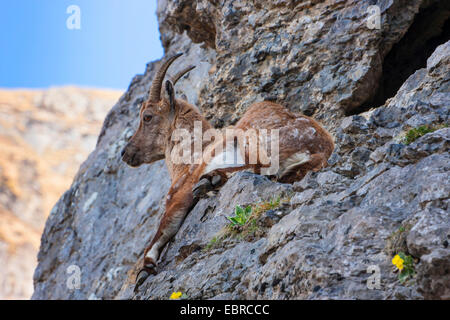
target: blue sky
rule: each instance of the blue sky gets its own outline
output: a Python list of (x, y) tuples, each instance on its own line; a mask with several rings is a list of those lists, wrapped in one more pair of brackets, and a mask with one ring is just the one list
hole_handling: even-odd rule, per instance
[[(142, 74), (145, 70), (146, 63), (161, 58), (163, 51), (160, 41), (156, 13), (156, 0), (0, 0), (0, 88), (47, 88), (51, 86), (74, 85), (86, 87), (126, 89), (135, 74)], [(67, 28), (66, 21), (71, 15), (66, 12), (69, 5), (77, 5), (81, 11), (81, 30), (71, 30)]]

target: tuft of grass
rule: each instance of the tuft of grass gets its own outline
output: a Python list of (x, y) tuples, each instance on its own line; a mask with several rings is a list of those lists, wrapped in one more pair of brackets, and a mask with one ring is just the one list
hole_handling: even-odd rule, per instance
[(223, 239), (218, 236), (214, 236), (206, 246), (204, 249), (204, 251), (208, 251), (216, 247), (221, 243)]
[(409, 232), (413, 226), (414, 225), (409, 223), (398, 227), (400, 228), (393, 232), (386, 238), (385, 251), (388, 255), (393, 255), (397, 252), (402, 251), (407, 252), (408, 249), (406, 240), (409, 233)]
[(421, 126), (419, 127), (410, 129), (406, 134), (404, 138), (403, 139), (404, 144), (408, 145), (410, 144), (419, 138), (423, 136), (428, 133), (435, 131), (433, 130), (427, 126)]
[(442, 124), (444, 125), (433, 126), (435, 127), (425, 125), (417, 127), (418, 128), (413, 128), (406, 132), (406, 134), (402, 141), (404, 144), (408, 145), (410, 144), (419, 138), (425, 135), (425, 134), (433, 132), (440, 129), (448, 127), (448, 124)]
[(266, 212), (266, 211), (275, 209), (279, 207), (284, 203), (290, 201), (290, 199), (286, 198), (281, 198), (281, 196), (277, 196), (279, 197), (270, 200), (261, 202), (254, 205), (254, 216), (258, 218), (260, 217), (262, 213)]
[(283, 204), (290, 201), (290, 197), (283, 197), (279, 196), (269, 200), (260, 202), (246, 206), (247, 207), (236, 206), (234, 212), (234, 216), (227, 217), (230, 223), (222, 228), (217, 235), (213, 237), (205, 247), (203, 251), (207, 251), (222, 246), (224, 240), (231, 238), (241, 240), (250, 240), (263, 234), (264, 231), (258, 222), (261, 216), (264, 212), (278, 208)]

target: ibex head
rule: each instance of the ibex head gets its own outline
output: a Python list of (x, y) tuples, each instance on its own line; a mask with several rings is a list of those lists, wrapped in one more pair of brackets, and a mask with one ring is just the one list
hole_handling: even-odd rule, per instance
[(165, 61), (157, 73), (153, 81), (149, 94), (148, 100), (142, 104), (140, 111), (140, 123), (136, 132), (122, 151), (122, 160), (132, 167), (136, 167), (146, 163), (151, 163), (164, 158), (166, 142), (171, 138), (172, 125), (177, 111), (177, 102), (175, 98), (174, 86), (181, 77), (194, 68), (193, 66), (188, 67), (177, 74), (171, 81), (167, 80), (164, 84), (164, 90), (161, 96), (161, 91), (164, 78), (169, 67), (183, 53), (179, 53)]

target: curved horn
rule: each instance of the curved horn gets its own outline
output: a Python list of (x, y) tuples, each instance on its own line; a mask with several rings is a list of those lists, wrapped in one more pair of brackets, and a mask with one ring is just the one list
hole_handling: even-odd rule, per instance
[(178, 73), (172, 78), (172, 82), (174, 86), (176, 86), (175, 85), (179, 79), (180, 79), (187, 73), (195, 68), (195, 66), (188, 66), (190, 67), (186, 68)]
[(184, 53), (179, 53), (173, 56), (165, 62), (163, 64), (158, 71), (154, 79), (150, 90), (149, 97), (149, 101), (156, 102), (160, 101), (160, 95), (162, 84), (162, 80), (163, 82), (167, 70), (174, 61)]

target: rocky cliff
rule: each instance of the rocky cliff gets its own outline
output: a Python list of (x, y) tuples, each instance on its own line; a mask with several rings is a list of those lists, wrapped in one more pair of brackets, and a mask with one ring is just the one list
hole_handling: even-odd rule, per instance
[[(95, 150), (82, 165), (72, 185), (52, 210), (42, 236), (37, 268), (34, 275), (34, 299), (165, 299), (175, 290), (195, 299), (300, 299), (395, 299), (450, 298), (450, 269), (449, 169), (450, 45), (448, 32), (450, 9), (447, 1), (394, 0), (390, 1), (297, 1), (283, 0), (260, 2), (241, 0), (160, 1), (158, 11), (162, 42), (168, 56), (180, 51), (186, 53), (170, 72), (174, 74), (190, 63), (198, 67), (177, 84), (177, 91), (198, 107), (216, 127), (233, 124), (253, 101), (272, 100), (320, 120), (335, 137), (336, 148), (326, 169), (306, 176), (303, 180), (292, 185), (280, 184), (254, 174), (239, 173), (226, 183), (219, 192), (199, 201), (162, 254), (157, 275), (149, 277), (135, 294), (132, 290), (136, 268), (164, 210), (164, 196), (171, 184), (163, 161), (131, 170), (120, 159), (120, 151), (137, 126), (139, 105), (145, 99), (159, 61), (148, 64), (144, 74), (135, 77), (124, 95), (107, 116)], [(250, 205), (258, 215), (249, 230), (227, 229), (228, 220), (237, 205)], [(408, 257), (409, 278), (401, 278), (391, 260), (398, 252)]]
[(73, 87), (65, 87), (46, 90), (0, 90), (0, 261), (2, 268), (0, 275), (0, 299), (29, 299), (33, 291), (32, 276), (37, 263), (36, 257), (39, 246), (40, 235), (43, 230), (46, 219), (53, 205), (69, 186), (82, 161), (94, 148), (105, 115), (120, 96), (120, 92), (103, 90), (81, 89)]

